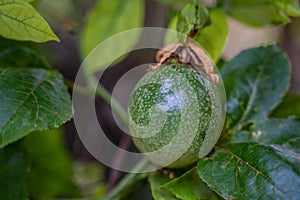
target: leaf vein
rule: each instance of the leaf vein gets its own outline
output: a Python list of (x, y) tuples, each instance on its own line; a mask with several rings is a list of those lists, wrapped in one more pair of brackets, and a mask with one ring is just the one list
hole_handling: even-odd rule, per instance
[(226, 149), (223, 149), (227, 152), (231, 155), (232, 155), (237, 159), (253, 170), (259, 175), (261, 176), (268, 181), (276, 188), (284, 194), (286, 194), (286, 192), (281, 188), (271, 179), (266, 175), (264, 174), (254, 167), (247, 162), (245, 161), (237, 155), (230, 151)]
[[(53, 35), (48, 33), (46, 30), (45, 32), (46, 28), (45, 26), (44, 29), (40, 29), (35, 26), (30, 25), (29, 23), (25, 23), (25, 21), (23, 19), (21, 20), (10, 16), (6, 14), (0, 13), (0, 15), (4, 16), (1, 18), (5, 17), (10, 19), (14, 21), (16, 21), (23, 25), (25, 29), (26, 29), (28, 34), (31, 35), (27, 28), (29, 27), (30, 28), (47, 35), (51, 37), (53, 37)], [(10, 29), (13, 31), (11, 32), (18, 33), (16, 30), (15, 32), (13, 28), (12, 30), (11, 26)], [(5, 23), (5, 20), (2, 20), (2, 23), (3, 21), (6, 25), (8, 23)], [(19, 33), (18, 35), (20, 35)]]
[[(251, 110), (252, 107), (255, 99), (255, 96), (257, 92), (257, 88), (261, 80), (260, 81), (261, 75), (262, 75), (267, 63), (269, 62), (269, 54), (273, 53), (272, 52), (271, 49), (268, 53), (268, 55), (264, 57), (266, 58), (262, 64), (259, 68), (259, 73), (258, 73), (252, 86), (252, 91), (251, 89), (250, 97), (247, 103), (247, 105), (245, 111), (238, 122), (236, 124), (237, 128), (240, 128), (239, 125), (244, 120)], [(252, 84), (250, 83), (249, 83), (250, 85)]]
[(37, 98), (35, 94), (34, 95), (34, 91), (31, 92), (31, 93), (34, 98), (34, 100), (36, 104), (36, 116), (35, 121), (39, 120), (38, 119), (39, 113), (39, 106)]
[(1, 133), (4, 128), (9, 122), (16, 113), (18, 109), (22, 106), (31, 94), (33, 92), (40, 86), (43, 81), (45, 81), (45, 80), (50, 74), (49, 72), (45, 74), (42, 78), (32, 89), (28, 94), (16, 107), (13, 111), (12, 113), (5, 122), (0, 128), (0, 131)]

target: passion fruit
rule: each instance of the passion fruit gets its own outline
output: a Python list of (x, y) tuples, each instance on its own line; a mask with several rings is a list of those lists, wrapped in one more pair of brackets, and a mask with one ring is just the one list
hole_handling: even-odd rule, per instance
[(224, 87), (222, 83), (214, 83), (203, 71), (193, 69), (190, 65), (178, 63), (172, 64), (164, 65), (157, 69), (146, 73), (137, 84), (131, 95), (129, 106), (129, 127), (130, 133), (137, 148), (149, 159), (154, 163), (165, 167), (174, 168), (179, 168), (187, 166), (195, 162), (200, 158), (206, 156), (212, 149), (215, 145), (221, 133), (224, 121), (224, 100)]

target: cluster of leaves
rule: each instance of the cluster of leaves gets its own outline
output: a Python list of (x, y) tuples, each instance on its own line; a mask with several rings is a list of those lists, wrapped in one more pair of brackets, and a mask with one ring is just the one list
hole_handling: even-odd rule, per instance
[[(61, 131), (57, 128), (70, 119), (73, 115), (70, 97), (64, 84), (64, 80), (61, 74), (51, 67), (42, 55), (31, 49), (21, 45), (14, 41), (1, 38), (0, 55), (0, 146), (0, 195), (2, 199), (28, 199), (28, 194), (32, 198), (39, 199), (44, 197), (53, 196), (60, 194), (67, 194), (73, 190), (75, 185), (71, 182), (72, 172), (72, 165), (70, 155), (66, 152)], [(54, 34), (49, 25), (32, 5), (33, 1), (11, 0), (5, 0), (0, 2), (0, 35), (5, 38), (22, 41), (45, 42), (51, 40), (59, 41), (58, 37)]]
[[(61, 41), (35, 7), (40, 2), (35, 0), (2, 0), (0, 4), (0, 103), (0, 195), (1, 199), (27, 199), (31, 198), (38, 199), (60, 196), (78, 196), (78, 187), (83, 187), (84, 193), (91, 190), (84, 187), (95, 181), (95, 177), (88, 181), (82, 179), (90, 172), (79, 173), (74, 177), (73, 170), (77, 168), (77, 164), (72, 162), (70, 155), (66, 152), (62, 131), (58, 128), (73, 117), (73, 110), (70, 97), (62, 75), (48, 63), (44, 56), (35, 50), (35, 44), (50, 41)], [(81, 51), (83, 56), (87, 55), (97, 44), (113, 34), (132, 28), (140, 27), (143, 19), (143, 1), (137, 0), (126, 1), (121, 0), (111, 1), (101, 0), (92, 8), (80, 33), (81, 38), (78, 47)], [(105, 188), (101, 185), (96, 187), (96, 196), (103, 195)], [(129, 41), (129, 46), (133, 46), (137, 40), (137, 37), (133, 37), (133, 41)], [(72, 8), (76, 6), (69, 2), (68, 6)], [(35, 43), (22, 42), (28, 40)], [(85, 164), (81, 168), (90, 167)], [(98, 174), (98, 179), (103, 176)], [(130, 17), (134, 20), (126, 20)], [(107, 53), (113, 54), (112, 50)], [(117, 16), (111, 18), (106, 16)], [(52, 5), (48, 8), (51, 10)]]
[[(220, 140), (213, 153), (207, 157), (199, 160), (197, 164), (185, 173), (178, 172), (178, 177), (170, 180), (169, 176), (161, 173), (149, 174), (148, 178), (154, 199), (182, 199), (186, 200), (201, 199), (299, 199), (300, 177), (300, 123), (299, 112), (285, 118), (289, 113), (281, 108), (288, 102), (298, 100), (298, 96), (289, 95), (284, 96), (288, 91), (291, 71), (289, 62), (284, 53), (275, 45), (247, 49), (225, 64), (221, 73), (227, 93), (227, 115), (224, 129)], [(299, 101), (292, 106), (299, 106)], [(274, 118), (275, 114), (281, 118)], [(238, 70), (239, 76), (235, 75)]]
[[(300, 187), (299, 167), (300, 161), (300, 119), (290, 114), (300, 113), (292, 109), (286, 111), (286, 105), (299, 103), (299, 96), (286, 95), (290, 80), (290, 65), (283, 52), (273, 45), (246, 50), (223, 66), (222, 74), (227, 94), (227, 116), (224, 130), (219, 144), (212, 155), (199, 161), (196, 165), (187, 171), (181, 170), (173, 180), (160, 173), (141, 176), (140, 180), (148, 178), (154, 199), (233, 199), (261, 198), (266, 199), (300, 199), (297, 191)], [(21, 199), (51, 197), (65, 194), (74, 187), (70, 181), (72, 174), (72, 164), (69, 156), (63, 147), (61, 131), (53, 130), (72, 118), (73, 112), (69, 95), (62, 76), (48, 64), (44, 57), (27, 47), (9, 41), (0, 47), (0, 195), (4, 199)], [(215, 62), (219, 60), (226, 40), (228, 29), (226, 14), (248, 24), (256, 26), (284, 24), (290, 21), (289, 16), (300, 16), (300, 11), (297, 0), (249, 1), (241, 0), (220, 1), (213, 7), (202, 13), (197, 7), (190, 6), (194, 11), (190, 17), (183, 9), (179, 16), (171, 19), (169, 28), (176, 29), (176, 24), (181, 23), (183, 19), (192, 19), (192, 24), (200, 22), (201, 32), (195, 39), (207, 50)], [(92, 9), (86, 19), (79, 46), (83, 56), (87, 55), (98, 43), (116, 33), (140, 26), (143, 20), (143, 0), (113, 1), (101, 0)], [(35, 0), (2, 0), (0, 4), (0, 35), (6, 38), (21, 41), (43, 42), (52, 40), (59, 41), (48, 24), (32, 5)], [(119, 46), (130, 49), (138, 40), (138, 35)], [(206, 13), (209, 17), (209, 21), (193, 21), (193, 19)], [(115, 49), (108, 49), (106, 54), (99, 56), (99, 60), (114, 53)], [(179, 39), (166, 36), (166, 44)], [(174, 1), (162, 0), (160, 1), (174, 5)], [(186, 31), (184, 23), (180, 32)], [(101, 62), (98, 68), (93, 70), (101, 70)], [(187, 3), (183, 0), (178, 0), (176, 2)]]
[[(221, 72), (227, 95), (227, 116), (222, 136), (212, 155), (199, 161), (196, 165), (186, 172), (182, 171), (177, 172), (177, 178), (171, 180), (168, 175), (159, 173), (149, 174), (148, 179), (154, 199), (182, 199), (186, 200), (201, 199), (298, 199), (299, 195), (297, 191), (300, 186), (300, 152), (299, 148), (300, 142), (300, 124), (299, 113), (292, 109), (284, 110), (290, 107), (289, 102), (293, 102), (294, 106), (299, 105), (299, 97), (287, 93), (289, 87), (291, 70), (289, 62), (284, 53), (275, 44), (246, 50), (224, 65)], [(227, 23), (225, 15), (227, 14), (247, 24), (256, 26), (284, 24), (290, 21), (288, 15), (299, 16), (299, 7), (297, 1), (288, 1), (284, 4), (280, 1), (269, 2), (257, 1), (219, 1), (216, 8), (209, 9), (210, 23), (206, 23), (208, 14), (194, 4), (190, 4), (183, 8), (179, 15), (171, 19), (169, 28), (175, 29), (188, 35), (198, 24), (202, 29), (200, 34), (194, 37), (207, 51), (217, 63), (220, 58), (227, 34)], [(166, 35), (166, 43), (171, 43), (179, 40)], [(259, 16), (256, 11), (264, 13)], [(111, 196), (112, 200), (118, 196)], [(205, 20), (196, 20), (200, 17)]]
[[(178, 177), (172, 180), (167, 175), (159, 173), (149, 175), (148, 179), (154, 199), (181, 199), (185, 200), (202, 199), (299, 199), (300, 177), (300, 123), (299, 112), (295, 109), (299, 104), (299, 96), (288, 93), (291, 70), (290, 64), (284, 53), (275, 45), (269, 45), (245, 50), (224, 65), (221, 72), (227, 94), (227, 114), (223, 132), (219, 141), (212, 154), (205, 158), (199, 160), (195, 166), (185, 173), (179, 172)], [(221, 1), (217, 3), (220, 8), (210, 10), (211, 23), (202, 30), (199, 37), (202, 41), (195, 37), (211, 55), (216, 62), (219, 58), (227, 35), (227, 26), (224, 14), (226, 13), (235, 18), (250, 25), (258, 26), (276, 24), (284, 24), (290, 21), (287, 15), (299, 16), (299, 7), (297, 1), (286, 1), (284, 6), (281, 1), (268, 2), (260, 1)], [(181, 12), (177, 18), (182, 20), (177, 23), (177, 28), (184, 32), (189, 33), (193, 26), (188, 26), (196, 21), (194, 16), (193, 21), (188, 20), (191, 16), (186, 15), (187, 12)], [(210, 35), (205, 34), (206, 29), (210, 28)], [(171, 27), (175, 28), (176, 22), (171, 22)], [(263, 12), (263, 15), (253, 14), (255, 12)], [(208, 45), (203, 41), (208, 41), (213, 44)], [(186, 29), (181, 27), (186, 22)], [(208, 39), (208, 35), (215, 39)], [(181, 18), (187, 19), (184, 23)], [(193, 11), (188, 13), (193, 16)], [(215, 15), (219, 12), (223, 14)]]

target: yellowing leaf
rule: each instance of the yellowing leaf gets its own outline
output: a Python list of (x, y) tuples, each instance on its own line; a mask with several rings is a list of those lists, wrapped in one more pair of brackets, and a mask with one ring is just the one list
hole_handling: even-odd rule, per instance
[(6, 38), (17, 40), (29, 41), (40, 42), (45, 42), (51, 40), (59, 41), (58, 37), (54, 34), (47, 22), (44, 19), (30, 4), (25, 2), (21, 0), (2, 0), (0, 3), (0, 35)]

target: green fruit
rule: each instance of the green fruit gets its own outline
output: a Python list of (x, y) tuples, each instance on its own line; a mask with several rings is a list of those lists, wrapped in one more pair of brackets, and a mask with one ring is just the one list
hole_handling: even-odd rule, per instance
[(136, 146), (141, 152), (145, 153), (146, 157), (156, 164), (173, 168), (177, 168), (184, 167), (195, 162), (200, 158), (206, 156), (212, 149), (216, 143), (221, 133), (224, 121), (224, 86), (220, 83), (216, 84), (210, 80), (208, 76), (203, 72), (192, 69), (189, 65), (183, 64), (170, 64), (147, 73), (137, 84), (131, 96), (129, 104), (129, 127), (130, 133)]

